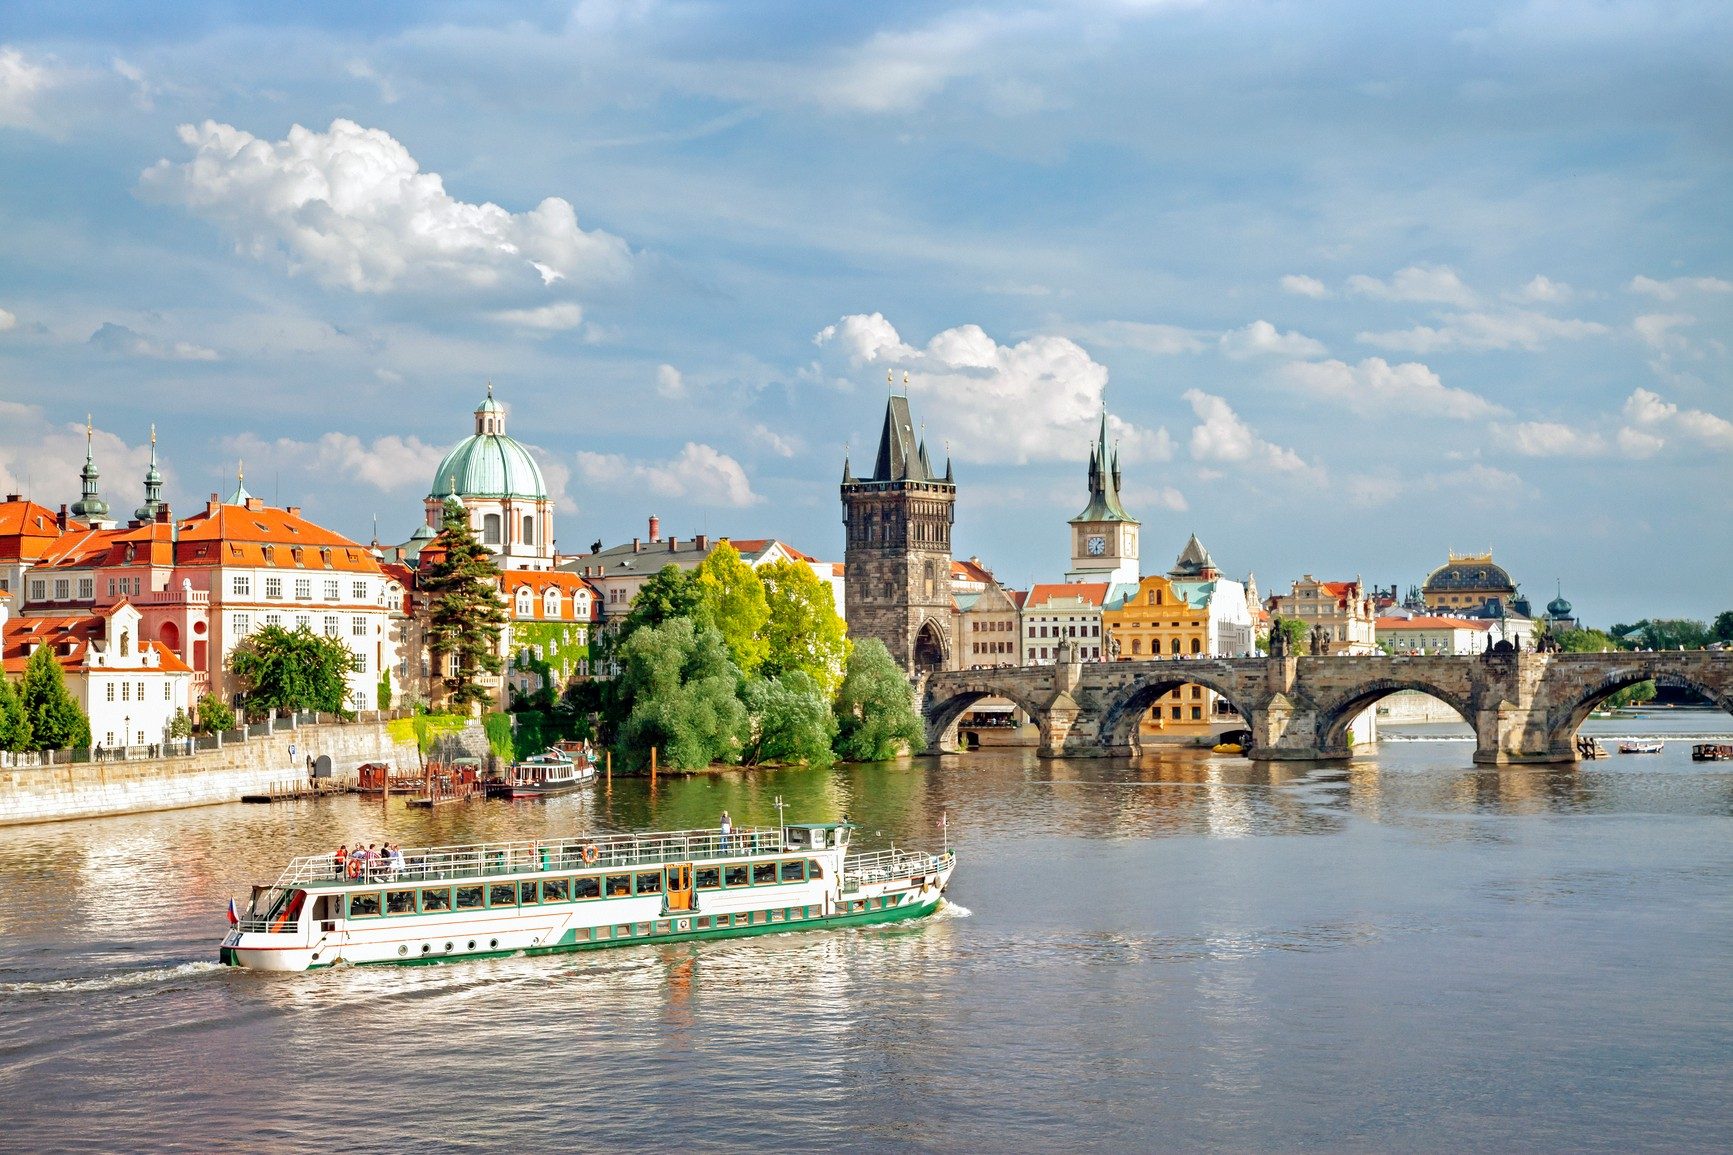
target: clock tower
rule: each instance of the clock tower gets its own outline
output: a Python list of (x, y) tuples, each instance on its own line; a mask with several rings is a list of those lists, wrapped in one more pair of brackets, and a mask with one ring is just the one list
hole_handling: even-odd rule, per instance
[(1121, 474), (1117, 451), (1108, 449), (1106, 415), (1103, 411), (1097, 445), (1092, 449), (1088, 473), (1090, 499), (1086, 508), (1069, 522), (1071, 530), (1071, 563), (1066, 575), (1066, 582), (1137, 583), (1140, 579), (1138, 534), (1141, 525), (1125, 511), (1120, 501)]

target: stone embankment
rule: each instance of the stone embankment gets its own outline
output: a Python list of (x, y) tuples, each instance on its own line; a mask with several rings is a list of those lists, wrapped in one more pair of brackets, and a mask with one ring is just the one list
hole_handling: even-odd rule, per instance
[(329, 755), (336, 777), (349, 777), (363, 762), (389, 760), (405, 767), (418, 763), (415, 739), (395, 737), (388, 721), (304, 725), (293, 729), (281, 723), (274, 733), (226, 743), (220, 749), (200, 751), (189, 756), (119, 761), (109, 760), (24, 767), (0, 766), (0, 826), (163, 810), (239, 801), (242, 793), (265, 792), (274, 783), (306, 779), (306, 756)]

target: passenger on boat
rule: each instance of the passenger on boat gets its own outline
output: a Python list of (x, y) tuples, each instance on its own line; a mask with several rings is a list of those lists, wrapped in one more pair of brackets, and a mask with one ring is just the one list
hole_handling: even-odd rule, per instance
[(348, 857), (348, 851), (346, 847), (340, 844), (334, 854), (334, 872), (333, 877), (341, 879), (344, 875)]
[(729, 813), (724, 809), (721, 814), (720, 825), (720, 844), (723, 851), (729, 850), (731, 841), (732, 825)]

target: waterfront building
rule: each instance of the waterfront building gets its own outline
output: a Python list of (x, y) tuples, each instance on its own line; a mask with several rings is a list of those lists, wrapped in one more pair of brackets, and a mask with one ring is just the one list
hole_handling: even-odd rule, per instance
[(93, 744), (108, 748), (163, 744), (175, 716), (190, 711), (193, 671), (164, 643), (142, 637), (143, 614), (123, 596), (96, 611), (66, 615), (40, 615), (7, 620), (0, 611), (0, 665), (9, 679), (20, 679), (32, 654), (45, 647), (60, 665), (68, 690), (89, 719)]
[[(1376, 617), (1373, 601), (1358, 577), (1352, 581), (1321, 581), (1308, 574), (1292, 583), (1289, 594), (1272, 595), (1265, 604), (1272, 618), (1298, 619), (1310, 627), (1323, 627), (1327, 654), (1377, 654)], [(1307, 654), (1308, 650), (1303, 644), (1298, 653)]]
[(442, 527), (447, 499), (456, 498), (466, 509), (478, 541), (494, 554), (495, 563), (500, 569), (547, 570), (554, 566), (554, 502), (550, 499), (542, 472), (527, 448), (506, 433), (506, 412), (494, 396), (490, 382), (485, 400), (474, 410), (474, 433), (453, 447), (440, 462), (425, 502), (425, 526), (400, 551), (418, 543), (425, 544)]
[(563, 571), (512, 570), (501, 573), (500, 588), (508, 609), (509, 623), (501, 638), (501, 653), (506, 660), (505, 681), (512, 698), (530, 698), (546, 689), (557, 697), (570, 681), (592, 676), (591, 651), (594, 631), (601, 622), (602, 606), (597, 590), (583, 576)]
[(1061, 647), (1066, 647), (1071, 655), (1078, 661), (1100, 661), (1106, 652), (1102, 629), (1102, 612), (1115, 587), (1106, 582), (1068, 582), (1033, 585), (1023, 603), (1020, 665), (1052, 665), (1060, 656)]
[(829, 587), (840, 615), (843, 604), (844, 580), (841, 565), (820, 560), (776, 538), (736, 538), (698, 534), (688, 538), (662, 534), (658, 517), (649, 516), (646, 536), (604, 549), (598, 540), (590, 553), (560, 557), (557, 569), (583, 577), (597, 592), (605, 617), (624, 617), (642, 585), (669, 564), (686, 571), (698, 568), (718, 545), (727, 542), (751, 569), (779, 560), (805, 565)]
[(841, 490), (845, 529), (845, 614), (852, 637), (880, 639), (896, 662), (912, 676), (944, 669), (953, 661), (951, 530), (957, 489), (949, 460), (942, 476), (932, 469), (924, 440), (917, 440), (906, 397), (891, 396), (888, 401), (873, 474), (857, 479), (845, 457)]
[(1383, 616), (1375, 620), (1376, 634), (1381, 647), (1394, 654), (1458, 655), (1483, 653), (1491, 628), (1491, 621), (1457, 616), (1414, 614), (1405, 616)]
[(1084, 510), (1071, 519), (1071, 558), (1065, 581), (1083, 583), (1134, 584), (1139, 581), (1139, 522), (1124, 509), (1120, 496), (1122, 478), (1117, 448), (1109, 450), (1107, 442), (1107, 416), (1102, 412), (1097, 442), (1092, 448), (1087, 476), (1089, 500)]
[(1482, 606), (1489, 600), (1496, 600), (1511, 609), (1518, 597), (1517, 586), (1505, 569), (1494, 562), (1492, 552), (1481, 554), (1463, 554), (1447, 553), (1447, 562), (1429, 572), (1421, 587), (1421, 599), (1425, 609), (1434, 612), (1465, 612)]
[(952, 669), (965, 669), (1018, 665), (1020, 649), (1018, 641), (1022, 594), (1018, 591), (1007, 590), (994, 581), (977, 591), (956, 592), (953, 596), (956, 614), (953, 630), (958, 643)]

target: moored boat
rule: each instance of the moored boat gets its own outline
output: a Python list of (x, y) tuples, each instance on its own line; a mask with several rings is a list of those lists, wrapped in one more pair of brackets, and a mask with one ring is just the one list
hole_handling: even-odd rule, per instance
[(1664, 748), (1664, 741), (1638, 741), (1621, 743), (1618, 747), (1619, 754), (1657, 754), (1662, 752)]
[(516, 799), (548, 797), (568, 793), (593, 780), (596, 775), (596, 765), (587, 750), (579, 751), (576, 757), (559, 748), (550, 749), (510, 765), (502, 776), (484, 783), (487, 796)]
[(1701, 743), (1693, 745), (1691, 757), (1693, 761), (1733, 761), (1733, 744), (1721, 743)]
[(405, 850), (401, 867), (379, 861), (342, 864), (329, 854), (295, 858), (272, 885), (256, 887), (246, 913), (237, 915), (219, 953), (223, 964), (262, 970), (297, 971), (348, 964), (425, 963), (516, 954), (543, 954), (635, 944), (726, 937), (888, 922), (921, 917), (938, 909), (954, 866), (954, 853), (893, 849), (849, 855), (852, 824), (845, 821), (723, 831), (708, 829)]

